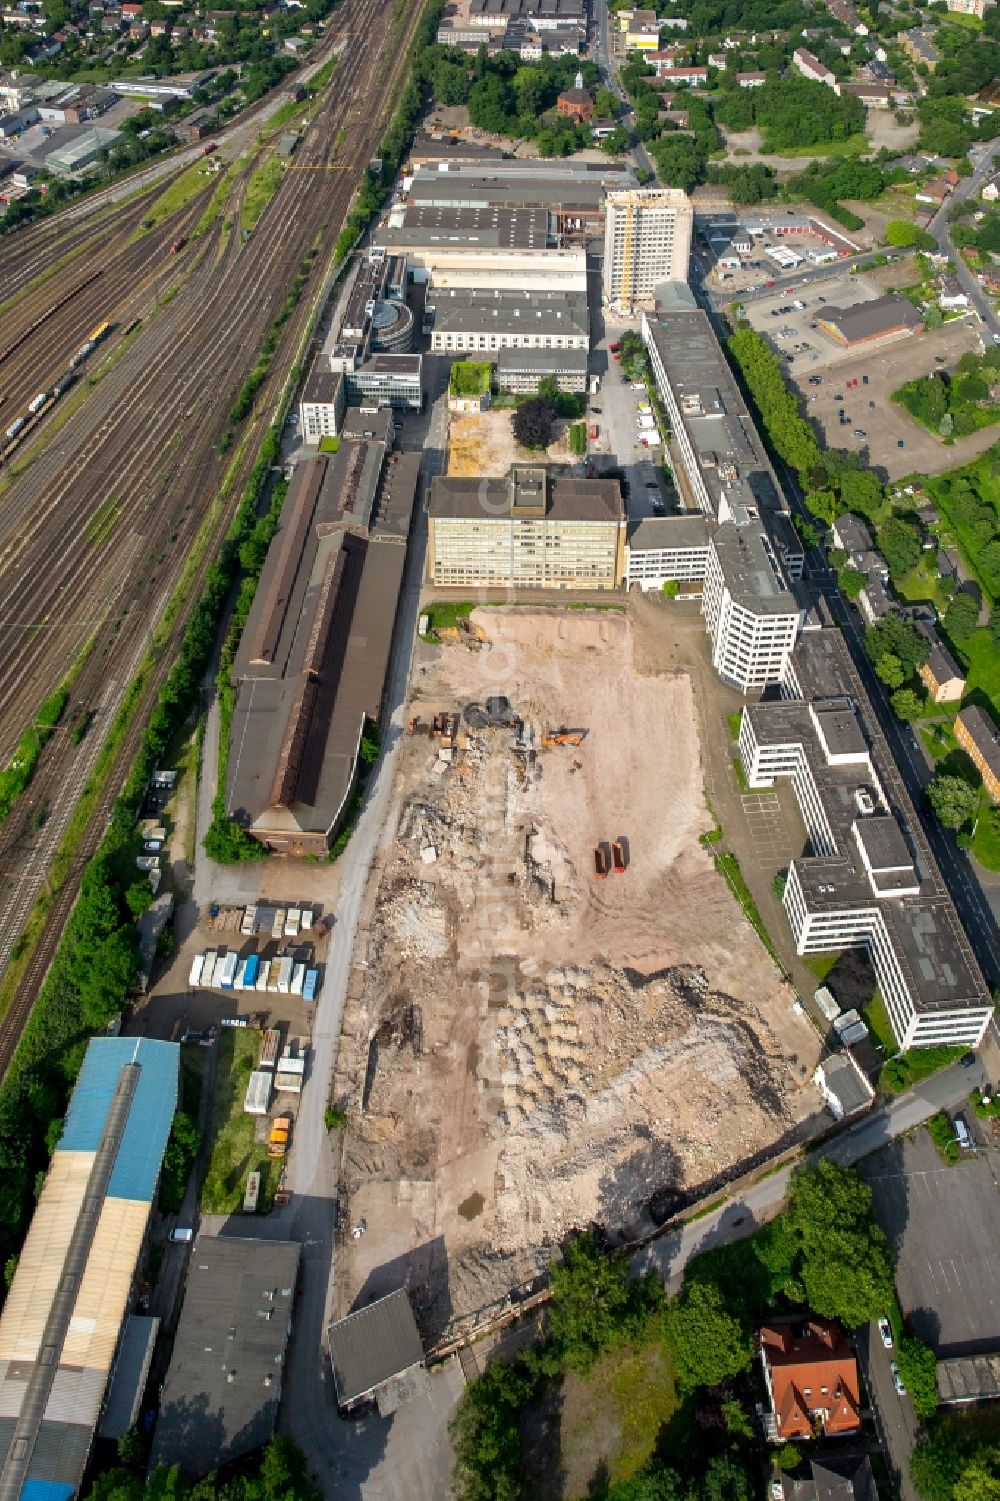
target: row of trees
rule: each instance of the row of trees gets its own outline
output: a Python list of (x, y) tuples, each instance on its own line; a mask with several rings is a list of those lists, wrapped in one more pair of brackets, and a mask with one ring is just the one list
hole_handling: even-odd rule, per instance
[[(528, 1403), (537, 1404), (546, 1386), (570, 1372), (587, 1377), (603, 1354), (618, 1347), (664, 1345), (682, 1398), (740, 1380), (752, 1365), (757, 1327), (770, 1315), (808, 1311), (852, 1328), (895, 1307), (893, 1264), (887, 1241), (873, 1221), (871, 1192), (854, 1171), (823, 1161), (792, 1176), (785, 1213), (747, 1239), (709, 1252), (690, 1262), (681, 1294), (665, 1301), (659, 1277), (631, 1280), (623, 1255), (605, 1255), (592, 1234), (572, 1240), (552, 1268), (547, 1339), (511, 1364), (496, 1362), (466, 1391), (451, 1429), (456, 1457), (454, 1488), (459, 1501), (514, 1501), (522, 1495), (520, 1416)], [(684, 1476), (653, 1461), (638, 1481), (609, 1490), (609, 1501), (640, 1501), (661, 1496), (670, 1501), (740, 1501), (749, 1494), (749, 1463), (738, 1460), (739, 1442), (752, 1439), (753, 1429), (737, 1401), (722, 1406), (723, 1430), (721, 1450), (704, 1441)]]
[(118, 1443), (119, 1464), (97, 1478), (87, 1493), (85, 1501), (319, 1501), (319, 1493), (310, 1481), (303, 1456), (292, 1441), (279, 1436), (272, 1438), (257, 1461), (241, 1468), (241, 1472), (225, 1481), (215, 1474), (193, 1484), (184, 1480), (176, 1470), (157, 1469), (147, 1478), (145, 1474), (146, 1447), (134, 1429)]

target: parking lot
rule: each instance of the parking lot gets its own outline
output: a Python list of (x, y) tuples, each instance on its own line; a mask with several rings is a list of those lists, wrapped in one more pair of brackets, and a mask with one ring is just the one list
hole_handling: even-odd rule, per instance
[(835, 367), (824, 370), (817, 385), (808, 378), (818, 372), (793, 364), (789, 373), (818, 429), (824, 446), (859, 451), (870, 466), (884, 468), (890, 480), (915, 471), (932, 475), (960, 464), (995, 441), (995, 431), (990, 428), (948, 447), (890, 400), (892, 393), (907, 381), (944, 367), (953, 369), (964, 352), (981, 349), (977, 323), (968, 319), (956, 320), (933, 331), (915, 334), (858, 352), (847, 353)]
[[(649, 405), (645, 387), (636, 390), (623, 378), (620, 365), (608, 352), (608, 370), (602, 377), (600, 392), (588, 396), (587, 423), (600, 429), (595, 449), (595, 472), (600, 473), (611, 465), (624, 469), (627, 511), (630, 518), (643, 518), (667, 513), (677, 506), (677, 498), (672, 487), (665, 480), (662, 465), (671, 462), (665, 448), (642, 446), (641, 437), (648, 435), (638, 429), (639, 407)], [(609, 333), (610, 342), (616, 342), (621, 335), (613, 329)]]
[(765, 336), (779, 354), (788, 362), (790, 374), (798, 374), (804, 366), (808, 373), (825, 370), (830, 363), (838, 363), (850, 354), (823, 332), (812, 325), (825, 306), (847, 307), (874, 300), (884, 293), (873, 280), (861, 275), (855, 276), (842, 272), (834, 276), (813, 281), (800, 288), (784, 288), (772, 295), (755, 299), (746, 309), (747, 319), (756, 330)]
[(915, 1330), (942, 1358), (994, 1346), (1000, 1338), (1000, 1194), (983, 1151), (963, 1153), (963, 1160), (955, 1165), (944, 1164), (925, 1131), (919, 1130), (913, 1140), (902, 1140), (866, 1159), (859, 1169), (874, 1191), (876, 1216), (898, 1256), (897, 1287), (902, 1308)]

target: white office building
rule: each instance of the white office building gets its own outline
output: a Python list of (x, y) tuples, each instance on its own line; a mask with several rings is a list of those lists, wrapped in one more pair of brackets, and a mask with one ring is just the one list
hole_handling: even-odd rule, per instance
[(783, 900), (798, 954), (828, 953), (859, 947), (866, 949), (899, 1047), (978, 1044), (993, 1013), (991, 996), (884, 740), (867, 708), (867, 699), (839, 631), (827, 630), (803, 634), (789, 663), (781, 701), (750, 705), (743, 710), (738, 749), (749, 786), (772, 787), (778, 779), (791, 782), (810, 840), (810, 851), (790, 865)]

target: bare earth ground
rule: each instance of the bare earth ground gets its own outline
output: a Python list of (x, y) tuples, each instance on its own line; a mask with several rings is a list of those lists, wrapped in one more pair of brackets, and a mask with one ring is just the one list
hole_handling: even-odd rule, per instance
[(570, 452), (568, 442), (569, 421), (558, 422), (556, 438), (543, 455), (523, 448), (515, 440), (512, 428), (512, 410), (500, 408), (488, 410), (479, 414), (453, 414), (449, 423), (447, 474), (459, 476), (505, 476), (514, 463), (579, 463)]
[[(352, 1224), (367, 1226), (338, 1259), (341, 1307), (409, 1280), (429, 1336), (496, 1303), (538, 1273), (567, 1229), (595, 1221), (614, 1229), (645, 1229), (654, 1190), (693, 1190), (785, 1135), (818, 1107), (810, 1077), (819, 1053), (816, 1039), (697, 838), (709, 827), (690, 678), (658, 669), (656, 631), (622, 611), (477, 610), (486, 645), (444, 645), (411, 707), (426, 725), (432, 713), (504, 693), (537, 734), (562, 723), (589, 728), (582, 747), (541, 750), (527, 767), (509, 729), (462, 730), (463, 747), (450, 767), (437, 759), (437, 742), (419, 733), (405, 745), (396, 795), (399, 825), (355, 959), (363, 981), (349, 996), (334, 1094), (352, 1106), (342, 1179)], [(625, 834), (632, 859), (625, 875), (594, 880), (593, 846)]]

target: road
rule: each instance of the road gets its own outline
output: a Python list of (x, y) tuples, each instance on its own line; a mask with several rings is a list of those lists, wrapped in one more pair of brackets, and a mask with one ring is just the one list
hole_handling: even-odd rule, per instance
[(951, 239), (950, 212), (955, 206), (978, 194), (995, 169), (995, 158), (1000, 149), (1000, 141), (983, 146), (983, 152), (971, 176), (960, 180), (959, 186), (938, 210), (927, 227), (936, 242), (939, 253), (946, 256), (953, 262), (958, 280), (989, 334), (1000, 343), (1000, 321), (991, 301), (986, 295)]
[(917, 1493), (910, 1477), (908, 1459), (916, 1445), (920, 1426), (909, 1396), (896, 1393), (890, 1366), (893, 1353), (885, 1348), (876, 1324), (872, 1323), (857, 1333), (856, 1348), (860, 1366), (872, 1401), (877, 1429), (882, 1440), (894, 1490), (904, 1501), (918, 1501)]
[[(687, 1262), (704, 1251), (747, 1237), (781, 1211), (795, 1163), (759, 1181), (711, 1213), (652, 1243), (634, 1255), (632, 1265), (636, 1273), (657, 1271), (673, 1291), (679, 1288)], [(973, 1088), (990, 1082), (983, 1063), (971, 1070), (956, 1064), (925, 1081), (920, 1086), (891, 1100), (886, 1106), (866, 1116), (804, 1159), (810, 1163), (824, 1158), (849, 1167), (942, 1110), (953, 1108), (965, 1102)]]

